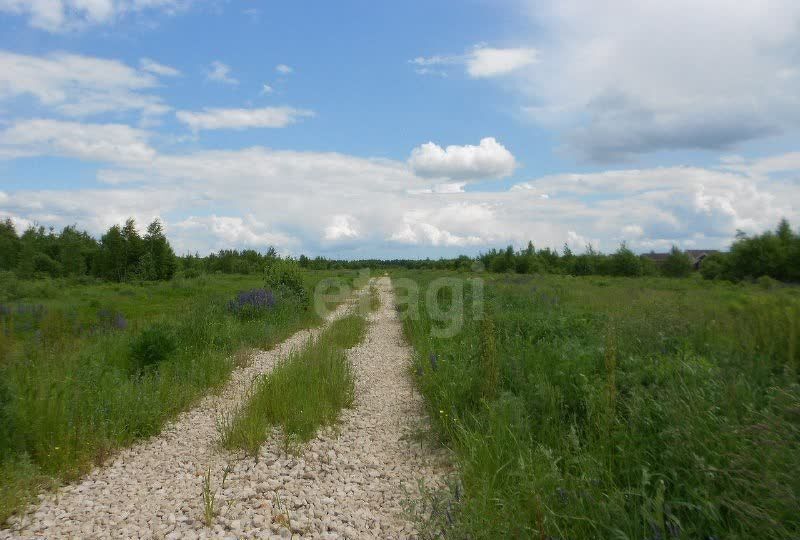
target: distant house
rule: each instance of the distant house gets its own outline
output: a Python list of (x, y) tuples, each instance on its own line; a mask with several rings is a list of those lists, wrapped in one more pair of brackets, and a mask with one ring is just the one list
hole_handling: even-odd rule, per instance
[[(686, 252), (692, 260), (692, 265), (694, 270), (699, 270), (703, 260), (708, 256), (719, 252), (719, 250), (707, 249), (701, 249), (699, 250), (693, 249), (684, 251)], [(663, 263), (669, 256), (669, 253), (658, 253), (651, 251), (652, 252), (642, 254), (642, 257), (649, 259), (658, 265)]]

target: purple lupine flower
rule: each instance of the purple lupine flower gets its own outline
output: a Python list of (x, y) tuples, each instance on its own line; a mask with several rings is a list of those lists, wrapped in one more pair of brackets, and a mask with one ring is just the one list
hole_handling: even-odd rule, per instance
[(112, 325), (115, 329), (120, 330), (125, 330), (128, 325), (127, 321), (122, 313), (117, 312), (114, 316)]
[(275, 306), (276, 300), (272, 291), (268, 291), (264, 289), (253, 289), (249, 291), (243, 291), (238, 294), (235, 299), (228, 302), (227, 309), (235, 315), (239, 316), (252, 317), (268, 310)]

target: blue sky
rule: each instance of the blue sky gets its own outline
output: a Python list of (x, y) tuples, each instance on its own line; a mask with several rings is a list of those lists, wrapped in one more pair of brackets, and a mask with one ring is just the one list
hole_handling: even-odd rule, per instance
[(786, 0), (676, 1), (663, 6), (623, 0), (408, 2), (291, 2), (171, 0), (0, 0), (0, 217), (11, 217), (21, 229), (35, 222), (60, 227), (74, 222), (96, 234), (131, 215), (142, 224), (160, 216), (177, 250), (206, 252), (226, 247), (265, 249), (271, 243), (286, 253), (350, 257), (417, 257), (469, 253), (533, 240), (538, 246), (613, 249), (623, 240), (637, 250), (726, 246), (738, 229), (754, 232), (773, 226), (784, 216), (797, 223), (800, 107), (800, 6)]

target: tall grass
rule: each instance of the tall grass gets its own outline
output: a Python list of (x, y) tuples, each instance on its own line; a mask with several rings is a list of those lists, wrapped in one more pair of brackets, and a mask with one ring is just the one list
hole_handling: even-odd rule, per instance
[[(405, 332), (417, 350), (415, 374), (440, 438), (457, 452), (461, 486), (446, 495), (457, 512), (454, 516), (435, 516), (428, 525), (433, 536), (443, 533), (454, 538), (791, 538), (800, 536), (800, 477), (795, 472), (800, 459), (800, 380), (798, 376), (798, 319), (800, 296), (794, 287), (765, 291), (757, 287), (704, 283), (693, 280), (572, 278), (551, 276), (544, 278), (496, 278), (486, 284), (484, 319), (472, 319), (470, 287), (466, 288), (467, 319), (463, 331), (453, 338), (434, 338), (430, 329), (439, 323), (426, 316), (404, 319)], [(419, 272), (413, 276), (424, 284), (440, 274)]]
[[(0, 305), (0, 523), (28, 501), (41, 487), (78, 478), (116, 449), (158, 432), (167, 420), (188, 407), (209, 389), (224, 384), (236, 363), (242, 363), (240, 351), (251, 348), (268, 348), (296, 330), (319, 322), (312, 310), (287, 302), (279, 303), (256, 318), (242, 319), (225, 307), (236, 291), (262, 284), (259, 277), (210, 276), (155, 285), (105, 284), (84, 285), (65, 282), (49, 298), (31, 297)], [(305, 275), (310, 283), (325, 275)]]
[(269, 434), (271, 426), (281, 426), (286, 442), (304, 442), (311, 438), (320, 426), (334, 424), (342, 408), (351, 406), (354, 396), (354, 378), (351, 366), (345, 351), (359, 343), (363, 338), (366, 327), (365, 317), (358, 315), (349, 315), (335, 321), (315, 340), (310, 342), (304, 349), (292, 353), (256, 382), (246, 403), (228, 419), (223, 422), (221, 442), (227, 449), (240, 449), (257, 457), (259, 448)]

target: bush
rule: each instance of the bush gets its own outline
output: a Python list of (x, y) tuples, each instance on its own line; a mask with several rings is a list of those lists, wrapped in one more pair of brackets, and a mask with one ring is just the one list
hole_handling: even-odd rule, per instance
[(181, 274), (183, 278), (190, 279), (195, 279), (199, 277), (200, 277), (201, 273), (198, 269), (192, 268), (187, 269), (183, 270)]
[(168, 358), (177, 349), (177, 345), (175, 337), (169, 329), (163, 325), (153, 325), (142, 331), (132, 342), (130, 349), (130, 357), (135, 371), (141, 372), (156, 366)]
[(675, 246), (673, 246), (669, 255), (662, 265), (661, 271), (664, 276), (677, 278), (689, 276), (692, 270), (692, 260), (688, 254), (680, 250)]
[(310, 298), (303, 281), (302, 271), (298, 263), (291, 259), (276, 259), (266, 268), (265, 275), (265, 281), (266, 289), (270, 289), (281, 297), (293, 297), (302, 304), (306, 304)]
[(640, 258), (637, 256), (623, 243), (618, 250), (611, 257), (611, 274), (618, 276), (640, 276), (642, 273), (642, 264)]

